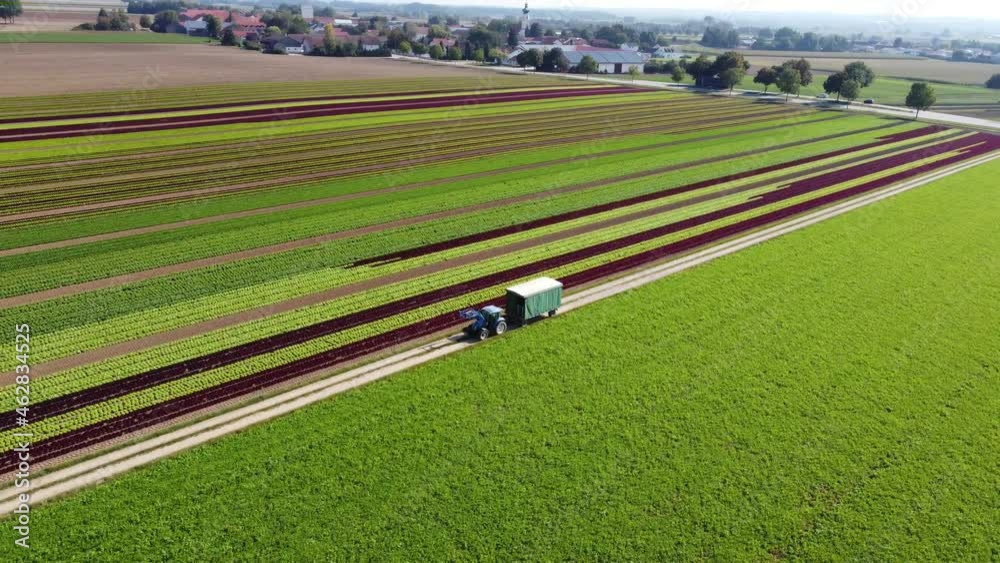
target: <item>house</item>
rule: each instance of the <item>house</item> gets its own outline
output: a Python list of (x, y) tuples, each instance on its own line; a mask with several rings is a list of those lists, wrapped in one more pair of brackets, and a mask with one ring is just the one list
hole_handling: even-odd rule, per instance
[(247, 16), (233, 12), (230, 17), (229, 23), (234, 31), (263, 31), (266, 27), (264, 23), (256, 16)]
[(183, 23), (184, 22), (210, 16), (215, 16), (221, 22), (227, 21), (230, 17), (230, 11), (225, 10), (187, 9), (178, 14), (178, 20)]
[(188, 35), (197, 36), (206, 36), (208, 24), (207, 20), (203, 18), (192, 20), (188, 20), (180, 23), (184, 27)]
[(645, 59), (639, 52), (619, 49), (610, 49), (591, 47), (579, 47), (575, 50), (563, 52), (572, 67), (578, 65), (584, 56), (591, 56), (597, 63), (599, 73), (618, 74), (627, 73), (632, 66), (638, 67), (640, 72), (644, 72)]
[(358, 43), (362, 51), (367, 52), (377, 51), (382, 48), (383, 44), (382, 38), (365, 35), (359, 38)]
[(414, 30), (414, 34), (413, 39), (416, 41), (421, 41), (426, 38), (426, 37), (429, 32), (429, 27), (425, 26), (417, 26)]
[(302, 42), (291, 37), (270, 37), (264, 38), (261, 42), (262, 47), (268, 51), (284, 54), (305, 54), (304, 46)]
[(676, 51), (671, 47), (667, 47), (659, 46), (654, 50), (653, 55), (652, 53), (653, 58), (661, 59), (678, 60), (683, 57), (683, 53)]
[(445, 49), (450, 47), (455, 46), (456, 42), (454, 39), (444, 38), (435, 38), (431, 40), (429, 46), (438, 45)]
[(287, 37), (301, 43), (302, 45), (303, 54), (308, 54), (317, 49), (323, 47), (325, 37), (325, 33), (314, 33), (312, 34), (289, 34)]

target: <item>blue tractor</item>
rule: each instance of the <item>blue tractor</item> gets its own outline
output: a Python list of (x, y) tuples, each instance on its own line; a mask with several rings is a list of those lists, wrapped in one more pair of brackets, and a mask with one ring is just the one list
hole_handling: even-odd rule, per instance
[(467, 334), (480, 340), (484, 340), (492, 334), (500, 335), (507, 331), (507, 323), (503, 315), (504, 311), (502, 308), (492, 305), (488, 305), (479, 310), (471, 309), (464, 310), (460, 312), (460, 317), (467, 320), (474, 320), (472, 324), (464, 329)]
[[(514, 326), (521, 326), (547, 313), (550, 317), (555, 315), (562, 302), (563, 284), (557, 280), (546, 277), (542, 277), (507, 288), (506, 303), (506, 312)], [(479, 310), (471, 309), (462, 310), (459, 314), (462, 319), (475, 321), (464, 329), (467, 334), (480, 340), (484, 340), (492, 334), (501, 335), (508, 329), (508, 321), (504, 316), (505, 312), (503, 308), (492, 305), (488, 305)]]

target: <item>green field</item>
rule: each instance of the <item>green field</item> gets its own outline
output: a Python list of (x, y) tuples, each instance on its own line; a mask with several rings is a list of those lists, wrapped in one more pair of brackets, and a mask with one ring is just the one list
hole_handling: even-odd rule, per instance
[[(989, 104), (996, 104), (1000, 109), (1000, 91), (988, 89), (984, 87), (942, 82), (932, 82), (938, 105)], [(873, 97), (880, 104), (905, 106), (905, 99), (914, 81), (906, 79), (879, 76), (872, 85), (861, 90), (861, 96), (858, 101)], [(824, 93), (823, 82), (830, 73), (814, 72), (812, 82), (801, 89), (800, 95), (815, 96)], [(763, 91), (763, 86), (753, 82), (754, 73), (750, 72), (737, 87), (739, 89)], [(668, 74), (645, 74), (641, 79), (663, 82), (673, 82)], [(693, 85), (693, 79), (686, 74), (682, 84)], [(777, 88), (773, 85), (767, 89), (769, 93), (778, 94)], [(947, 110), (954, 112), (958, 107)]]
[(173, 560), (748, 560), (985, 561), (995, 558), (1000, 435), (999, 309), (1000, 200), (994, 192), (1000, 161), (985, 165), (628, 293), (550, 320), (157, 464), (32, 511), (32, 549), (26, 552), (4, 542), (6, 560)]
[(21, 32), (0, 32), (0, 44), (13, 43), (77, 43), (100, 44), (110, 43), (147, 44), (174, 44), (207, 43), (207, 39), (203, 37), (194, 37), (176, 33), (128, 32), (88, 31), (43, 31)]

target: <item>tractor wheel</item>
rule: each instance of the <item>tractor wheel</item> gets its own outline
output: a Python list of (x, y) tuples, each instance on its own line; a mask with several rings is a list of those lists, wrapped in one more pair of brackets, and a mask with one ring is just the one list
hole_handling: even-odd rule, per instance
[(498, 322), (495, 328), (495, 333), (498, 335), (502, 335), (507, 329), (507, 324), (505, 321), (501, 321), (499, 322)]
[(555, 309), (548, 312), (548, 316), (551, 317), (555, 316), (557, 312), (557, 309)]
[(480, 341), (482, 341), (488, 338), (489, 334), (489, 330), (488, 329), (484, 327), (479, 332), (478, 337)]

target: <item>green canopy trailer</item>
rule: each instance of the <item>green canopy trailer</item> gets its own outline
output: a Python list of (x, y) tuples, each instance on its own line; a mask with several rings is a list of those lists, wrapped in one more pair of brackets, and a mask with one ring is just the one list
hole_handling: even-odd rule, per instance
[(527, 321), (547, 313), (551, 316), (555, 314), (561, 303), (563, 284), (555, 279), (542, 277), (508, 288), (506, 296), (506, 316), (517, 324), (522, 324)]

